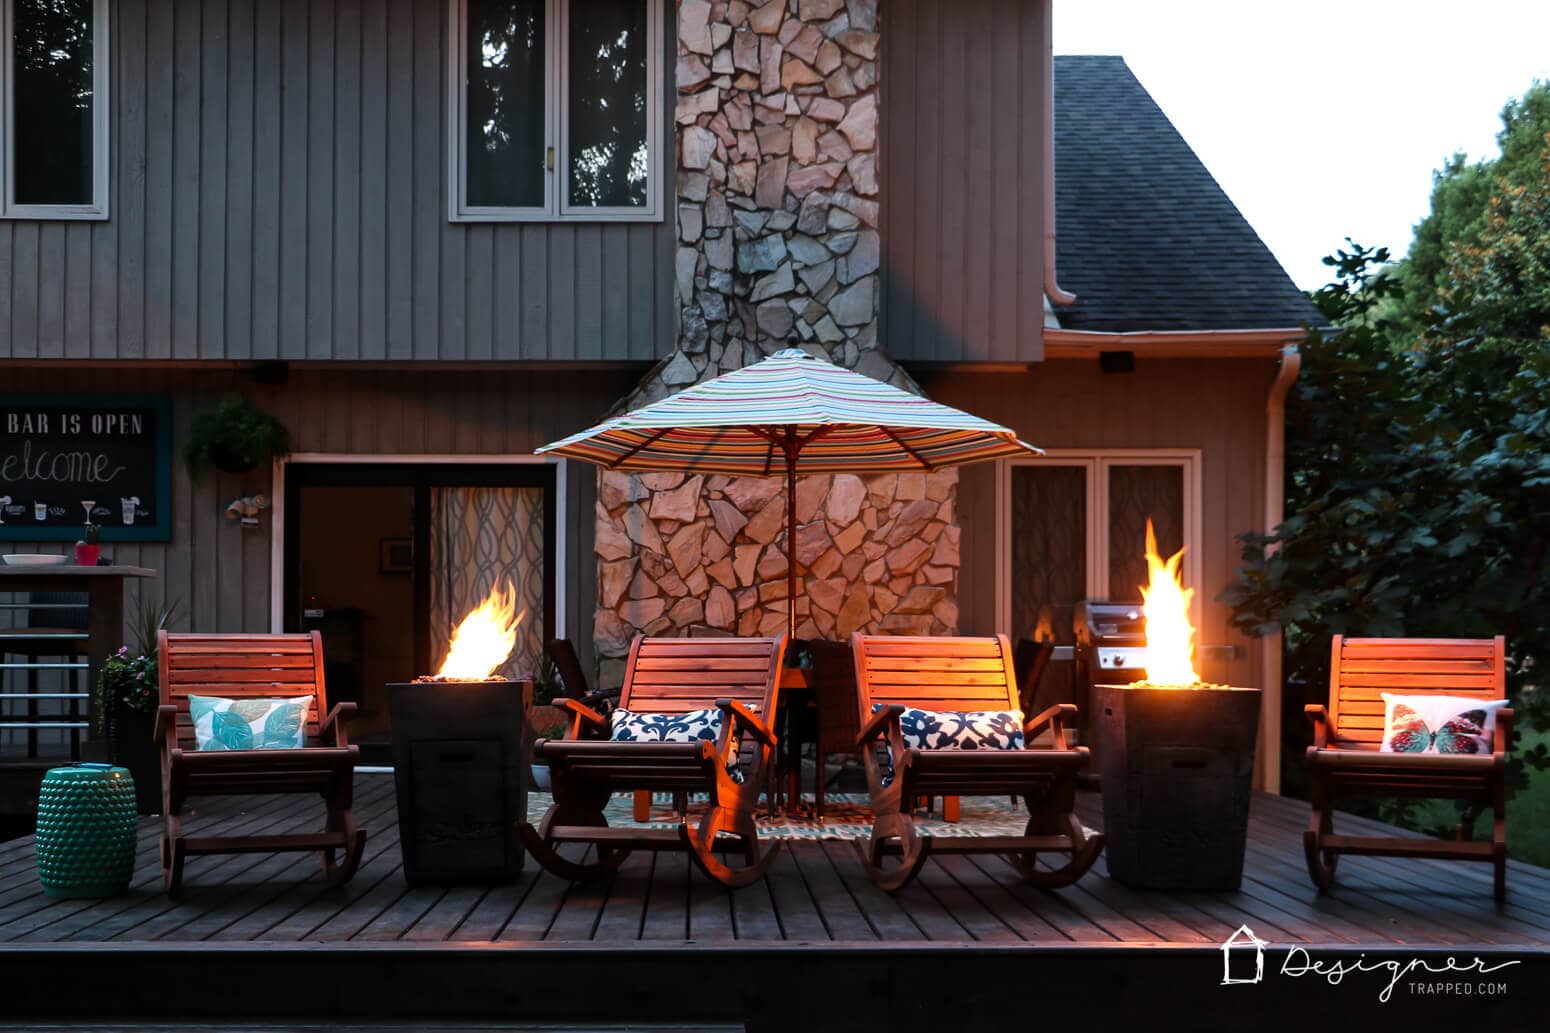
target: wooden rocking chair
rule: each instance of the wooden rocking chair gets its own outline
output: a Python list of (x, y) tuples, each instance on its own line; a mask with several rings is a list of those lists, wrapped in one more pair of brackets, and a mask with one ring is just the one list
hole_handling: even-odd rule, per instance
[[(170, 634), (164, 630), (158, 634), (160, 701), (154, 736), (161, 749), (164, 829), (160, 847), (167, 894), (179, 893), (185, 857), (196, 854), (318, 850), (328, 882), (340, 886), (355, 873), (363, 853), (367, 832), (357, 828), (352, 812), (353, 776), (360, 749), (349, 744), (345, 724), (357, 705), (343, 701), (327, 712), (321, 634)], [(188, 694), (204, 696), (278, 698), (313, 696), (307, 723), (307, 748), (199, 751), (195, 745)], [(321, 794), (327, 809), (323, 833), (228, 837), (187, 837), (182, 833), (180, 813), (185, 802), (195, 796), (268, 793)], [(336, 862), (335, 850), (343, 850), (343, 859)]]
[[(610, 741), (610, 721), (574, 699), (555, 700), (574, 716), (564, 739), (540, 739), (534, 756), (549, 763), (554, 801), (537, 828), (526, 822), (520, 831), (530, 852), (549, 872), (578, 882), (606, 877), (634, 850), (686, 850), (704, 874), (729, 887), (745, 886), (763, 876), (779, 845), (762, 852), (754, 820), (754, 806), (766, 782), (777, 739), (768, 727), (776, 709), (785, 638), (636, 638), (631, 646), (619, 708), (636, 713), (678, 713), (719, 708), (722, 722), (718, 741), (672, 742)], [(674, 829), (609, 828), (603, 810), (614, 792), (709, 793), (709, 806), (695, 829), (685, 819)], [(574, 862), (558, 853), (560, 844), (588, 844), (597, 848), (595, 861)], [(742, 853), (745, 863), (733, 868), (715, 856), (718, 849)], [(727, 761), (737, 756), (740, 782), (729, 772)], [(734, 837), (734, 842), (716, 842), (722, 832)]]
[[(1057, 704), (1024, 723), (1025, 749), (933, 750), (905, 747), (899, 716), (909, 706), (934, 711), (1002, 711), (1018, 709), (1018, 691), (1008, 637), (976, 638), (868, 636), (853, 634), (861, 731), (859, 737), (875, 818), (870, 840), (860, 847), (863, 861), (877, 885), (890, 892), (909, 884), (931, 853), (992, 853), (1006, 855), (1027, 883), (1046, 888), (1071, 884), (1092, 866), (1104, 846), (1102, 834), (1088, 834), (1074, 813), (1076, 776), (1090, 759), (1087, 747), (1067, 747), (1063, 725), (1077, 714), (1074, 704)], [(916, 799), (935, 796), (1021, 796), (1031, 815), (1022, 836), (935, 838), (916, 829), (912, 811)], [(1039, 852), (1070, 854), (1067, 863), (1053, 870), (1037, 870), (1034, 860)], [(887, 777), (874, 744), (881, 737), (891, 763), (892, 777)], [(1031, 740), (1047, 728), (1053, 733), (1053, 748), (1034, 748)], [(883, 858), (898, 856), (898, 866), (888, 867)]]
[[(1498, 708), (1490, 754), (1385, 753), (1378, 751), (1384, 735), (1384, 691), (1411, 695), (1434, 694), (1494, 700), (1505, 699), (1505, 639), (1438, 639), (1348, 638), (1337, 635), (1333, 637), (1329, 706), (1309, 705), (1304, 710), (1314, 726), (1314, 743), (1306, 751), (1313, 815), (1304, 839), (1307, 867), (1319, 890), (1331, 887), (1340, 854), (1485, 861), (1493, 864), (1495, 898), (1502, 901), (1506, 888), (1505, 769), (1514, 711)], [(1470, 841), (1469, 829), (1460, 824), (1455, 840), (1336, 835), (1333, 831), (1333, 813), (1338, 797), (1370, 795), (1465, 799), (1492, 807), (1495, 818), (1490, 842)]]

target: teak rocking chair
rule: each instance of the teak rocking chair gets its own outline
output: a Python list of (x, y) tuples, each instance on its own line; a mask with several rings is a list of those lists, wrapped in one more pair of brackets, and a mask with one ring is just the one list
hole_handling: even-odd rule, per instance
[[(1314, 727), (1314, 743), (1306, 750), (1313, 818), (1303, 837), (1309, 874), (1319, 890), (1331, 887), (1341, 854), (1486, 861), (1493, 864), (1496, 900), (1506, 897), (1505, 769), (1514, 713), (1506, 707), (1495, 711), (1494, 740), (1489, 754), (1380, 753), (1384, 732), (1384, 691), (1409, 695), (1436, 694), (1494, 700), (1505, 699), (1505, 639), (1346, 638), (1333, 636), (1329, 706), (1308, 705), (1305, 710)], [(1333, 812), (1338, 797), (1365, 795), (1469, 799), (1494, 809), (1493, 835), (1489, 842), (1472, 842), (1462, 824), (1455, 840), (1336, 835), (1333, 831)]]
[[(538, 740), (534, 756), (549, 763), (554, 802), (537, 827), (525, 822), (521, 831), (529, 851), (549, 872), (577, 881), (608, 877), (633, 850), (686, 850), (704, 874), (729, 887), (745, 886), (763, 876), (779, 845), (761, 851), (754, 819), (754, 806), (765, 784), (777, 739), (768, 727), (776, 707), (785, 638), (636, 638), (631, 646), (619, 708), (634, 713), (676, 714), (718, 708), (721, 716), (719, 740), (684, 742), (611, 741), (609, 721), (574, 699), (555, 700), (573, 715), (565, 738)], [(674, 829), (609, 828), (603, 810), (613, 793), (638, 790), (709, 794), (709, 806), (696, 829), (685, 820)], [(594, 861), (569, 860), (557, 850), (564, 843), (595, 847)], [(716, 856), (716, 850), (742, 853), (745, 863), (733, 868)], [(736, 757), (741, 782), (730, 773), (727, 762)], [(722, 832), (734, 839), (717, 843)]]
[[(1089, 760), (1087, 747), (1067, 747), (1063, 725), (1077, 714), (1073, 704), (1057, 704), (1023, 724), (1027, 744), (1048, 727), (1053, 737), (1053, 748), (959, 750), (905, 747), (899, 716), (909, 707), (935, 711), (1003, 711), (1019, 709), (1011, 648), (1005, 635), (988, 638), (866, 636), (852, 635), (861, 729), (857, 744), (861, 747), (875, 818), (870, 840), (861, 847), (863, 861), (877, 885), (890, 892), (909, 884), (931, 853), (991, 853), (1007, 855), (1027, 883), (1054, 888), (1075, 882), (1094, 864), (1103, 846), (1102, 834), (1089, 834), (1074, 814), (1076, 776)], [(1031, 815), (1022, 836), (936, 838), (915, 828), (912, 804), (922, 796), (1021, 796)], [(1067, 863), (1050, 871), (1034, 867), (1040, 852), (1069, 854)], [(873, 743), (882, 738), (894, 774), (888, 778)], [(886, 866), (884, 858), (898, 856), (897, 866)]]
[[(345, 724), (357, 705), (343, 701), (327, 712), (321, 634), (171, 634), (164, 630), (158, 634), (160, 702), (154, 736), (161, 749), (164, 832), (160, 845), (167, 894), (179, 893), (185, 857), (196, 854), (318, 850), (325, 875), (332, 884), (341, 885), (355, 873), (364, 850), (366, 831), (357, 828), (352, 812), (353, 776), (360, 749), (349, 744)], [(314, 697), (307, 721), (307, 748), (199, 751), (195, 745), (188, 694), (205, 696), (275, 698)], [(195, 796), (270, 793), (322, 795), (327, 809), (323, 833), (227, 837), (188, 837), (183, 834), (180, 814), (186, 801)], [(343, 859), (336, 861), (335, 850), (343, 850)]]

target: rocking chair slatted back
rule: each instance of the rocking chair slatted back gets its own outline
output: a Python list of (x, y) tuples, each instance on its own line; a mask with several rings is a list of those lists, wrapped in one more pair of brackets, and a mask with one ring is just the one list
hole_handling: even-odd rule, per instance
[(772, 720), (777, 702), (778, 680), (782, 638), (684, 639), (637, 637), (631, 648), (619, 707), (638, 712), (677, 713), (714, 708), (718, 699), (731, 698), (749, 707), (767, 721)]
[(310, 695), (313, 699), (306, 726), (308, 745), (318, 744), (320, 723), (328, 714), (320, 633), (272, 635), (173, 634), (163, 630), (158, 634), (161, 704), (177, 706), (177, 740), (185, 749), (194, 749), (194, 733), (189, 713), (189, 694), (227, 698), (292, 698)]
[(1381, 693), (1423, 694), (1433, 693), (1491, 700), (1505, 697), (1505, 638), (1483, 639), (1433, 639), (1347, 638), (1337, 635), (1332, 641), (1330, 705), (1329, 710), (1334, 742), (1343, 747), (1377, 749), (1383, 738), (1384, 704)]
[[(361, 862), (367, 833), (356, 825), (352, 810), (354, 770), (360, 751), (349, 744), (346, 723), (356, 704), (341, 703), (331, 721), (327, 707), (321, 634), (171, 634), (163, 630), (158, 635), (160, 691), (156, 736), (161, 750), (164, 831), (162, 839), (163, 882), (170, 896), (180, 891), (184, 861), (189, 856), (215, 853), (265, 851), (318, 851), (330, 883), (346, 883)], [(313, 698), (306, 728), (307, 748), (198, 751), (189, 711), (189, 694), (229, 698)], [(319, 794), (326, 808), (324, 832), (221, 837), (189, 836), (182, 831), (182, 809), (187, 801), (200, 796), (259, 793)]]
[(935, 711), (971, 711), (1019, 709), (1011, 649), (1006, 636), (971, 638), (871, 636), (855, 649), (858, 688), (859, 719), (863, 725), (871, 718), (873, 704), (895, 704)]

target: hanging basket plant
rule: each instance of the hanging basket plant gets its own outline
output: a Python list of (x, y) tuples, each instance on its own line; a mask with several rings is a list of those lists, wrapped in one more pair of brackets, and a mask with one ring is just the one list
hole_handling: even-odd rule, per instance
[(196, 483), (202, 482), (211, 467), (229, 474), (242, 474), (290, 453), (289, 431), (273, 416), (238, 396), (224, 400), (213, 408), (200, 411), (193, 418), (182, 454), (191, 479)]

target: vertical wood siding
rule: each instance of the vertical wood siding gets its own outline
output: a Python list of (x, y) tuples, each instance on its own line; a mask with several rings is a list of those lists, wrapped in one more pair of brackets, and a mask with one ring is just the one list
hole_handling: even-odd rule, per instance
[[(630, 371), (558, 372), (498, 372), (310, 371), (294, 373), (285, 386), (260, 389), (233, 373), (120, 368), (99, 370), (17, 369), (8, 372), (7, 389), (22, 392), (165, 392), (171, 396), (175, 443), (180, 442), (192, 412), (236, 389), (248, 395), (288, 425), (296, 451), (377, 454), (519, 455), (591, 424), (635, 385), (639, 374)], [(235, 498), (272, 490), (267, 471), (237, 477), (216, 472), (196, 488), (174, 460), (172, 541), (165, 543), (111, 543), (107, 550), (117, 561), (156, 569), (160, 577), (142, 584), (152, 600), (180, 601), (176, 630), (223, 632), (270, 630), (272, 511), (263, 515), (261, 528), (247, 531), (224, 517), (225, 506)], [(588, 464), (566, 463), (566, 507), (557, 517), (566, 522), (566, 552), (556, 576), (563, 579), (565, 623), (583, 649), (590, 650), (596, 571), (593, 518), (597, 472)], [(0, 552), (59, 552), (61, 543), (0, 543)]]
[[(952, 373), (930, 379), (926, 386), (932, 398), (1009, 426), (1028, 442), (1045, 448), (1197, 448), (1201, 450), (1202, 541), (1201, 552), (1203, 622), (1198, 639), (1201, 644), (1248, 646), (1250, 641), (1230, 628), (1228, 608), (1216, 601), (1242, 561), (1237, 535), (1263, 529), (1264, 501), (1265, 400), (1277, 366), (1273, 360), (1140, 360), (1133, 374), (1103, 375), (1094, 360), (1052, 360), (1027, 373)], [(995, 627), (996, 543), (995, 464), (982, 464), (961, 470), (957, 511), (962, 529), (960, 624), (965, 635), (1018, 630)], [(1226, 676), (1239, 685), (1258, 685), (1258, 651), (1247, 647), (1227, 665)]]
[(1043, 0), (963, 0), (949, 5), (930, 0), (889, 0), (882, 12), (881, 130), (883, 274), (881, 342), (899, 360), (1029, 362), (1042, 360), (1044, 195), (1043, 170), (1048, 137), (1045, 104), (1048, 76), (1045, 60)]
[[(454, 224), (446, 221), (446, 0), (113, 0), (111, 5), (112, 219), (93, 223), (0, 221), (0, 358), (282, 360), (652, 360), (672, 350), (673, 220), (633, 224)], [(672, 133), (666, 131), (659, 159), (671, 170)], [(664, 126), (671, 127), (673, 90), (665, 89)], [(670, 211), (671, 176), (664, 176), (662, 210)]]

